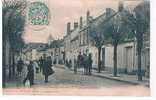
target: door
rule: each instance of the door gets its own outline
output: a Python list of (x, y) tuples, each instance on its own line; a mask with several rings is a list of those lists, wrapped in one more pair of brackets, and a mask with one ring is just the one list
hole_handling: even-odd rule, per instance
[(126, 47), (126, 72), (128, 72), (128, 73), (133, 71), (133, 53), (132, 49), (133, 51), (132, 47)]

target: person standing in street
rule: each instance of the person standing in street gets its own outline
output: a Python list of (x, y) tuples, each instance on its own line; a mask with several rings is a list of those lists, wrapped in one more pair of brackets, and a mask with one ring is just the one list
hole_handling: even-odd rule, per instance
[(87, 75), (88, 73), (88, 57), (85, 53), (83, 56), (83, 62), (84, 70), (84, 74)]
[(48, 81), (48, 65), (46, 57), (44, 57), (43, 60), (43, 74), (45, 78), (45, 83), (49, 82)]
[(39, 73), (39, 66), (37, 62), (37, 61), (34, 60), (33, 63), (34, 69), (35, 67), (35, 72), (38, 73)]
[(22, 70), (24, 65), (23, 59), (22, 61), (21, 57), (17, 63), (17, 69), (18, 75), (21, 75), (22, 74)]
[(25, 84), (26, 80), (29, 80), (30, 84), (31, 87), (34, 83), (34, 69), (33, 62), (31, 60), (30, 63), (27, 68), (28, 71), (27, 74), (26, 78), (23, 80), (23, 84)]
[(78, 57), (77, 55), (77, 60), (78, 68), (82, 67), (81, 66), (81, 58), (82, 56), (80, 51)]
[(89, 71), (89, 75), (93, 74), (92, 73), (92, 57), (91, 53), (89, 53), (88, 62)]
[(68, 68), (71, 69), (72, 67), (72, 60), (70, 58), (69, 63), (69, 64)]
[(74, 59), (74, 73), (77, 74), (77, 61), (78, 60)]
[(39, 63), (40, 71), (41, 73), (43, 66), (43, 60), (42, 55), (40, 59), (39, 58)]
[(43, 65), (44, 63), (43, 68), (43, 74), (45, 77), (45, 83), (49, 82), (48, 81), (48, 76), (53, 74), (54, 72), (52, 68), (51, 69), (52, 65), (51, 58), (50, 60), (48, 56), (47, 59), (45, 56), (44, 61)]
[(84, 57), (85, 59), (85, 54), (83, 53), (81, 61), (82, 66), (84, 69), (84, 76), (86, 74), (85, 63), (84, 59), (85, 61)]

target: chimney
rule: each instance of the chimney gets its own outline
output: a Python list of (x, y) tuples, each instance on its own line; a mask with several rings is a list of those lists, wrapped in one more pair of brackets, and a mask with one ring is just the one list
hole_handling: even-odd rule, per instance
[(115, 12), (114, 10), (110, 8), (106, 8), (106, 16), (107, 18), (113, 15)]
[(119, 0), (118, 12), (119, 11), (120, 12), (124, 9), (123, 0)]
[(67, 24), (67, 35), (69, 35), (71, 31), (70, 26), (71, 28), (71, 23), (69, 21)]
[(89, 24), (89, 23), (90, 11), (88, 9), (86, 19), (87, 20), (87, 24)]
[(80, 20), (80, 30), (83, 26), (83, 19), (81, 15)]
[(110, 8), (106, 8), (106, 17), (108, 18), (111, 14), (111, 9)]
[(78, 26), (78, 22), (74, 22), (74, 28), (75, 30)]

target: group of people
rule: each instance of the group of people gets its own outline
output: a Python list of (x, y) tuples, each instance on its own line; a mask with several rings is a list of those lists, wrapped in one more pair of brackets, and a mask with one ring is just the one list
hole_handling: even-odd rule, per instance
[[(37, 73), (42, 72), (42, 73), (44, 76), (44, 80), (47, 84), (48, 80), (48, 76), (53, 74), (54, 72), (54, 70), (52, 68), (52, 60), (50, 56), (46, 57), (45, 55), (44, 57), (42, 57), (38, 60), (31, 61), (30, 60), (28, 64), (24, 64), (24, 61), (20, 58), (18, 62), (17, 63), (17, 71), (20, 75), (22, 72), (23, 66), (26, 65), (27, 67), (27, 74), (24, 80), (23, 81), (24, 85), (27, 80), (29, 80), (30, 84), (30, 86), (34, 84), (34, 74)], [(92, 71), (92, 57), (91, 53), (87, 54), (89, 53), (84, 54), (86, 53), (81, 54), (81, 52), (79, 52), (79, 56), (78, 54), (77, 59), (74, 59), (74, 71), (75, 75), (77, 73), (77, 69), (80, 68), (84, 68), (84, 74), (87, 75), (91, 75)], [(71, 64), (72, 62), (71, 60), (67, 63), (66, 61), (66, 64), (72, 66)]]
[(78, 57), (77, 55), (77, 59), (78, 60), (74, 59), (74, 72), (77, 73), (77, 68), (84, 68), (84, 74), (87, 75), (91, 75), (92, 69), (92, 64), (93, 60), (92, 62), (92, 57), (91, 53), (87, 54), (88, 53), (85, 54), (84, 52), (83, 56), (80, 51)]
[(37, 73), (42, 72), (42, 75), (43, 73), (45, 79), (44, 80), (47, 84), (48, 80), (48, 76), (53, 74), (54, 72), (54, 70), (52, 68), (52, 61), (50, 55), (49, 57), (45, 57), (45, 55), (42, 59), (42, 56), (39, 60), (29, 61), (29, 63), (27, 64), (24, 64), (24, 61), (20, 58), (18, 62), (17, 63), (17, 71), (18, 73), (22, 73), (22, 70), (24, 66), (25, 65), (27, 66), (27, 74), (23, 81), (23, 83), (24, 85), (26, 81), (29, 80), (30, 84), (31, 87), (34, 83), (34, 74)]

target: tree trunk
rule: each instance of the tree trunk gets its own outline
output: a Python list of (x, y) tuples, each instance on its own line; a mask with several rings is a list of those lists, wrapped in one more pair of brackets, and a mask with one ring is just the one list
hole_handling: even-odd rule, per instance
[(99, 47), (98, 50), (98, 70), (99, 74), (101, 71), (101, 58), (100, 60), (101, 56), (101, 47)]
[(141, 51), (142, 47), (140, 42), (138, 41), (137, 45), (137, 49), (138, 57), (137, 55), (138, 63), (138, 74), (137, 72), (138, 76), (138, 81), (142, 81), (142, 77), (141, 64)]
[(114, 56), (113, 58), (114, 70), (113, 74), (116, 78), (117, 74), (117, 44), (115, 44), (114, 47)]
[[(2, 87), (5, 88), (6, 86), (6, 67), (5, 69), (6, 65), (6, 40), (3, 41), (3, 56), (2, 60), (3, 58), (2, 62), (3, 60), (2, 65)], [(4, 39), (4, 37), (2, 38)]]
[(13, 70), (12, 73), (13, 71), (13, 76), (15, 76), (15, 54), (13, 49), (12, 54), (12, 66)]
[(11, 79), (12, 73), (12, 51), (10, 47), (9, 49), (9, 79)]

